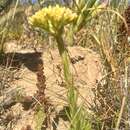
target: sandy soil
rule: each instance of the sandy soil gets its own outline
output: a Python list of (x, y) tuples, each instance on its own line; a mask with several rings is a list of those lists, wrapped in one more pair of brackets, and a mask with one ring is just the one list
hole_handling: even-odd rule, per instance
[[(66, 94), (67, 90), (64, 86), (64, 79), (62, 73), (63, 73), (62, 69), (61, 62), (57, 49), (44, 49), (43, 53), (41, 57), (35, 55), (33, 51), (34, 50), (23, 50), (19, 49), (15, 50), (16, 49), (12, 50), (16, 52), (21, 55), (23, 56), (21, 58), (25, 57), (24, 58), (24, 62), (22, 62), (22, 65), (18, 73), (20, 73), (19, 78), (18, 80), (13, 81), (12, 86), (13, 89), (18, 87), (21, 88), (24, 93), (29, 96), (33, 96), (36, 93), (37, 89), (36, 85), (37, 81), (36, 76), (36, 72), (35, 68), (37, 65), (39, 61), (39, 59), (43, 61), (44, 65), (44, 71), (46, 78), (46, 85), (47, 87), (46, 92), (46, 96), (52, 105), (52, 106), (55, 110), (56, 111), (52, 112), (51, 118), (52, 126), (50, 126), (49, 130), (67, 130), (68, 124), (67, 120), (66, 122), (62, 117), (58, 117), (55, 115), (62, 112), (64, 108), (67, 104), (66, 99)], [(96, 53), (89, 49), (85, 49), (81, 47), (77, 46), (74, 47), (69, 47), (68, 50), (71, 60), (73, 63), (71, 67), (72, 72), (74, 76), (74, 82), (79, 91), (79, 102), (77, 103), (84, 103), (86, 107), (90, 104), (92, 103), (93, 95), (92, 89), (96, 87), (96, 81), (101, 79), (101, 65), (100, 58)], [(11, 127), (14, 127), (10, 130), (35, 130), (35, 127), (34, 112), (32, 109), (26, 110), (24, 110), (21, 104), (19, 103), (18, 103), (13, 106), (12, 106), (8, 112), (9, 113), (13, 113), (17, 117)], [(31, 129), (30, 128), (26, 129), (26, 126), (31, 126)], [(57, 117), (58, 119), (59, 120), (58, 124), (56, 124)]]

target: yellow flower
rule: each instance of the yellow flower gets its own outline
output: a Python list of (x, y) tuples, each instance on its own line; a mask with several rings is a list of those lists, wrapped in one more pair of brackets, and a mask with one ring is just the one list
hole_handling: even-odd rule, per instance
[(77, 14), (72, 12), (73, 11), (68, 8), (59, 6), (60, 5), (55, 5), (57, 6), (49, 6), (48, 8), (46, 7), (41, 10), (37, 12), (32, 16), (29, 19), (29, 23), (35, 27), (38, 27), (43, 29), (49, 32), (54, 34), (55, 33), (61, 29), (63, 28), (63, 26), (68, 24), (72, 22), (77, 18)]

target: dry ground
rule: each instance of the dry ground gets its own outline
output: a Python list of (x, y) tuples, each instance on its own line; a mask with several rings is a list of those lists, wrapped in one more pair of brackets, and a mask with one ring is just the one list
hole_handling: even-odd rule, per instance
[[(43, 62), (44, 64), (44, 71), (46, 78), (46, 85), (47, 87), (46, 92), (46, 96), (51, 104), (53, 105), (49, 107), (56, 109), (51, 113), (51, 118), (52, 126), (50, 126), (50, 130), (67, 130), (67, 126), (68, 122), (63, 119), (62, 116), (57, 115), (61, 114), (64, 108), (67, 104), (66, 99), (66, 93), (67, 91), (65, 87), (64, 89), (64, 81), (63, 79), (61, 61), (57, 49), (49, 49), (47, 48), (42, 51), (43, 53), (41, 56), (36, 54), (33, 50), (29, 49), (22, 49), (19, 47), (10, 43), (9, 46), (10, 44), (11, 49), (7, 49), (7, 53), (12, 54), (10, 53), (16, 52), (17, 58), (21, 61), (21, 65), (22, 64), (17, 72), (18, 78), (14, 80), (10, 83), (11, 87), (8, 89), (6, 93), (7, 93), (12, 90), (15, 90), (19, 88), (22, 92), (28, 96), (32, 96), (33, 97), (37, 90), (37, 85), (36, 87), (37, 79), (36, 74), (37, 70), (36, 67), (39, 62)], [(89, 49), (85, 49), (81, 47), (77, 46), (73, 47), (69, 47), (68, 50), (72, 63), (71, 69), (73, 73), (74, 77), (75, 85), (78, 88), (79, 92), (79, 103), (84, 103), (87, 108), (92, 102), (93, 96), (93, 94), (92, 89), (96, 87), (96, 81), (101, 79), (101, 72), (102, 70), (101, 65), (100, 58), (96, 53)], [(15, 103), (17, 104), (11, 106), (10, 108), (6, 110), (6, 114), (1, 116), (5, 118), (10, 115), (14, 115), (12, 116), (16, 118), (11, 118), (5, 128), (2, 126), (0, 126), (0, 130), (7, 130), (5, 129), (11, 130), (34, 130), (35, 126), (34, 113), (33, 109), (24, 110), (24, 109), (21, 103)], [(26, 126), (31, 126), (31, 129), (30, 128), (26, 129)], [(3, 97), (4, 96), (1, 96), (0, 98), (2, 101)], [(6, 98), (7, 94), (5, 94)]]

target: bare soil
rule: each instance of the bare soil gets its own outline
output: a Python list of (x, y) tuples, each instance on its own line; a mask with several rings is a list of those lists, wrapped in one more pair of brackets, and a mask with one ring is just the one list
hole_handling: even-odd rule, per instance
[[(11, 44), (9, 44), (12, 49), (6, 49), (6, 54), (10, 55), (15, 52), (14, 57), (14, 59), (20, 63), (20, 64), (16, 73), (15, 74), (15, 78), (17, 74), (17, 78), (10, 82), (10, 86), (6, 91), (4, 95), (5, 96), (1, 95), (0, 100), (1, 102), (4, 98), (5, 99), (10, 97), (6, 94), (13, 90), (18, 90), (22, 93), (28, 97), (34, 97), (34, 96), (37, 91), (37, 85), (36, 87), (37, 79), (36, 74), (37, 70), (37, 66), (39, 62), (43, 62), (44, 64), (44, 71), (46, 78), (46, 85), (47, 87), (46, 92), (46, 96), (51, 104), (50, 109), (53, 109), (53, 112), (50, 113), (51, 124), (49, 129), (47, 130), (67, 130), (68, 125), (68, 121), (67, 120), (63, 118), (62, 114), (64, 110), (64, 107), (67, 106), (67, 101), (66, 96), (67, 90), (64, 85), (63, 70), (62, 71), (61, 60), (57, 49), (49, 49), (47, 48), (42, 51), (42, 53), (38, 53), (33, 50), (29, 49), (22, 49), (18, 46), (14, 45), (16, 47), (11, 46)], [(102, 68), (101, 65), (101, 61), (99, 55), (92, 51), (93, 50), (83, 48), (78, 46), (74, 46), (76, 47), (69, 47), (68, 50), (71, 60), (72, 63), (71, 68), (72, 72), (74, 76), (74, 82), (79, 91), (79, 102), (77, 103), (84, 103), (87, 109), (92, 103), (93, 98), (93, 94), (92, 90), (96, 87), (96, 83), (101, 77), (101, 72)], [(8, 108), (3, 113), (0, 118), (0, 130), (35, 130), (35, 128), (34, 109), (30, 108), (26, 110), (20, 102), (16, 102)], [(2, 124), (1, 122), (5, 119), (6, 123)]]

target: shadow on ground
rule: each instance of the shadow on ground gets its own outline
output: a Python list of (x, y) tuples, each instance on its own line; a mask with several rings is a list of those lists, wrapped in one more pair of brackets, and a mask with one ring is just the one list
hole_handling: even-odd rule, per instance
[(41, 58), (42, 54), (41, 52), (33, 52), (31, 53), (9, 53), (3, 54), (0, 58), (0, 64), (4, 66), (9, 67), (20, 69), (21, 66), (23, 65), (29, 69), (30, 71), (35, 72), (37, 71), (38, 65), (39, 64), (43, 64), (43, 62)]
[[(53, 130), (57, 130), (57, 126), (58, 126), (59, 122), (60, 121), (60, 118), (63, 119), (64, 121), (68, 121), (69, 119), (68, 119), (67, 114), (71, 113), (69, 112), (69, 107), (68, 106), (64, 106), (63, 109), (59, 111), (59, 112), (54, 119), (54, 122), (52, 123)], [(68, 113), (66, 114), (66, 113)]]

